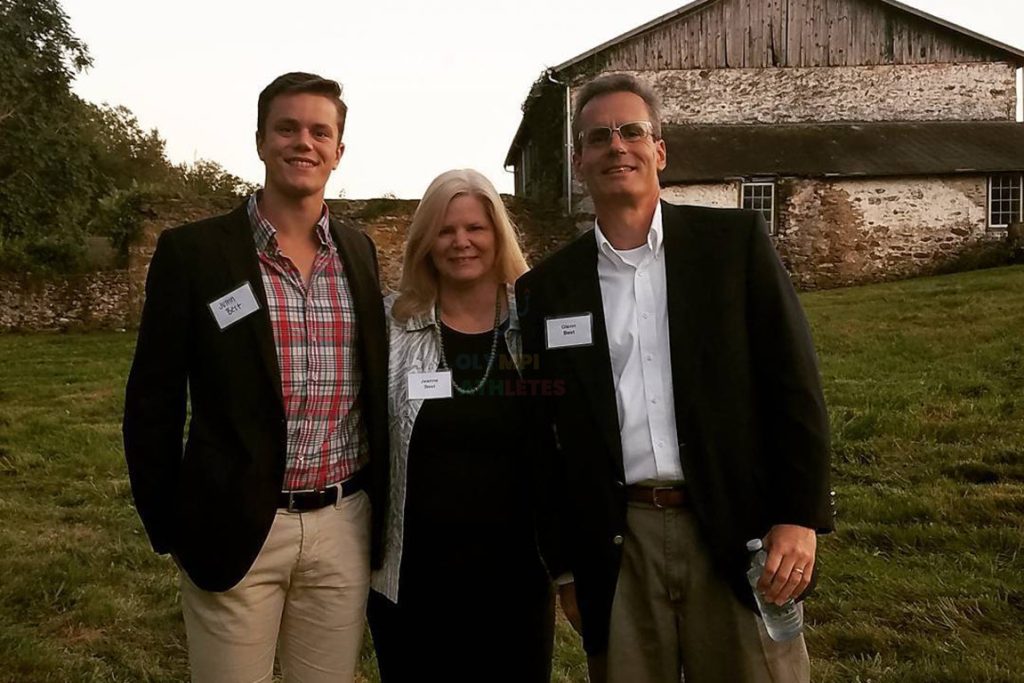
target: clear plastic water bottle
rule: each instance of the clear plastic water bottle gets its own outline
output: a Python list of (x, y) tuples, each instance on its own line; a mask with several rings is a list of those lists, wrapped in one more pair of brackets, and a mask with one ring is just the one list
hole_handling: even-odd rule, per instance
[(780, 642), (792, 640), (801, 634), (803, 630), (803, 615), (801, 607), (792, 599), (780, 606), (766, 601), (757, 587), (758, 582), (763, 573), (767, 555), (761, 539), (753, 539), (747, 542), (746, 547), (751, 554), (751, 562), (747, 574), (748, 581), (751, 587), (768, 634), (774, 640)]

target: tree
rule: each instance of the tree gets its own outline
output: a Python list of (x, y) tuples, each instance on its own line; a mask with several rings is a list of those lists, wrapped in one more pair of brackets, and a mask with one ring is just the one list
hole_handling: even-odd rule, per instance
[(91, 64), (86, 46), (75, 37), (57, 0), (0, 0), (0, 269), (19, 270), (38, 267), (66, 272), (81, 263), (86, 234), (105, 235), (124, 253), (140, 227), (139, 207), (149, 195), (167, 195), (192, 198), (241, 195), (253, 191), (253, 186), (232, 175), (215, 162), (202, 159), (192, 164), (172, 165), (165, 155), (165, 144), (156, 129), (144, 130), (130, 110), (122, 106), (96, 105), (83, 101), (70, 91), (74, 77)]
[(87, 49), (72, 33), (66, 16), (54, 0), (0, 0), (0, 259), (10, 262), (33, 261), (64, 268), (73, 264), (82, 250), (82, 228), (87, 208), (96, 190), (97, 173), (90, 165), (89, 153), (79, 143), (82, 121), (76, 114), (81, 111), (81, 101), (69, 91), (73, 77), (91, 63)]
[(137, 186), (156, 186), (177, 184), (179, 174), (166, 157), (165, 143), (155, 128), (145, 132), (131, 111), (124, 106), (98, 105), (82, 102), (83, 114), (88, 122), (86, 134), (81, 143), (89, 147), (93, 162), (102, 179), (100, 191), (105, 195), (118, 188), (122, 189)]
[(184, 164), (175, 167), (180, 175), (182, 185), (181, 189), (183, 196), (194, 197), (240, 197), (250, 194), (256, 190), (256, 186), (228, 172), (218, 163), (212, 160), (200, 159), (190, 165)]

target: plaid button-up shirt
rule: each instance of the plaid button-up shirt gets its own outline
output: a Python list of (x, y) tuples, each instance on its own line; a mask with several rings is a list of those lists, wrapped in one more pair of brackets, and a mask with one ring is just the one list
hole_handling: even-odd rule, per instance
[(357, 330), (353, 299), (339, 254), (330, 233), (328, 211), (326, 205), (315, 227), (319, 245), (308, 286), (304, 283), (298, 268), (279, 249), (274, 226), (260, 214), (257, 193), (249, 197), (248, 208), (274, 335), (287, 425), (286, 468), (283, 490), (319, 489), (352, 476), (367, 461), (367, 440), (358, 400), (361, 378), (356, 349)]

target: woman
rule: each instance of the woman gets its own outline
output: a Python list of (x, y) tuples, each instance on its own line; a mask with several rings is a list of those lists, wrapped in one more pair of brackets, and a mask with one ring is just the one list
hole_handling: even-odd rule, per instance
[(506, 210), (491, 183), (475, 170), (452, 170), (433, 180), (417, 209), (409, 231), (399, 292), (387, 298), (390, 329), (389, 405), (392, 491), (387, 515), (383, 567), (373, 575), (369, 617), (383, 683), (419, 680), (548, 682), (553, 628), (551, 583), (538, 552), (532, 463), (542, 449), (533, 441), (530, 413), (536, 405), (517, 383), (521, 367), (519, 331), (512, 284), (527, 268)]

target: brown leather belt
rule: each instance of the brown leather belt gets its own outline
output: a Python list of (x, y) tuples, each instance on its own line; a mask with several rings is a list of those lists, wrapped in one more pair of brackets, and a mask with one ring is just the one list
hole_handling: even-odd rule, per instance
[(627, 501), (641, 503), (658, 508), (678, 508), (686, 506), (687, 498), (684, 486), (676, 486), (656, 487), (636, 485), (626, 486), (626, 495)]

